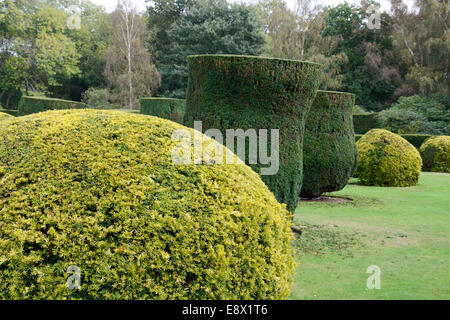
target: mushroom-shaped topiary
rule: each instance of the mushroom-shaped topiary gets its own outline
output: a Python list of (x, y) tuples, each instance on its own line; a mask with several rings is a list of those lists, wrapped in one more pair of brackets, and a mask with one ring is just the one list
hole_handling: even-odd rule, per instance
[(9, 114), (1, 112), (0, 113), (0, 121), (8, 119), (13, 118), (13, 116)]
[(352, 114), (355, 98), (353, 94), (341, 92), (325, 91), (318, 90), (317, 94), (307, 118), (305, 132), (303, 157), (304, 161), (303, 168), (304, 175), (301, 193), (302, 197), (309, 198), (314, 198), (319, 197), (322, 193), (340, 190), (346, 186), (355, 168), (357, 160), (357, 154), (353, 127)]
[[(179, 142), (172, 138), (179, 129), (193, 135), (193, 130), (164, 119), (115, 111), (83, 110), (50, 111), (14, 119), (0, 129), (0, 299), (285, 299), (289, 293), (294, 266), (291, 244), (290, 220), (285, 206), (279, 204), (257, 174), (244, 164), (182, 165), (171, 160)], [(80, 276), (80, 283), (68, 281), (74, 290), (68, 289), (67, 281)], [(202, 136), (206, 142), (223, 149), (217, 142)]]
[(423, 169), (427, 171), (450, 173), (450, 136), (435, 136), (437, 137), (432, 137), (426, 140), (420, 149), (420, 153), (422, 157), (423, 161)]
[(372, 129), (357, 141), (358, 159), (357, 168), (355, 174), (363, 184), (377, 186), (396, 186), (400, 187), (413, 186), (418, 184), (421, 172), (422, 162), (420, 155), (416, 148), (403, 138), (398, 135), (383, 129)]
[[(303, 137), (306, 118), (318, 88), (322, 74), (322, 66), (314, 63), (298, 61), (247, 56), (225, 55), (200, 55), (188, 57), (189, 80), (187, 91), (187, 104), (184, 124), (193, 128), (195, 121), (202, 121), (203, 130), (217, 129), (224, 135), (228, 129), (242, 129), (247, 132), (254, 130), (266, 130), (272, 136), (267, 139), (267, 145), (259, 145), (259, 155), (254, 152), (254, 160), (247, 152), (246, 161), (256, 172), (261, 173), (263, 180), (279, 201), (286, 204), (289, 211), (294, 212), (297, 206), (303, 178)], [(273, 151), (270, 156), (279, 155), (279, 167), (274, 173), (265, 174), (261, 171), (268, 166), (261, 161), (261, 155), (266, 148)], [(272, 132), (279, 132), (279, 139), (274, 139)]]

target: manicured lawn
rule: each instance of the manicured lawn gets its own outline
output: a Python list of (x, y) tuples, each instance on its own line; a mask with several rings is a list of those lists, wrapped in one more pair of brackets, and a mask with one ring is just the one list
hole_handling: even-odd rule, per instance
[[(450, 174), (423, 173), (418, 187), (404, 188), (390, 188), (368, 187), (356, 185), (357, 180), (353, 180), (344, 190), (331, 194), (353, 198), (352, 202), (344, 204), (302, 202), (297, 209), (294, 220), (296, 224), (308, 227), (301, 238), (296, 239), (298, 265), (290, 298), (295, 299), (450, 299)], [(381, 290), (370, 290), (366, 288), (366, 279), (371, 275), (366, 273), (366, 268), (374, 264), (381, 268)]]

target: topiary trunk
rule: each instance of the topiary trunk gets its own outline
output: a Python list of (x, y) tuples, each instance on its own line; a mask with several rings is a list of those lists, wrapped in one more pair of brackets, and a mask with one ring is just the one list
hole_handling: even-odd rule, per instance
[[(192, 127), (195, 121), (202, 121), (203, 129), (214, 128), (220, 130), (224, 136), (227, 129), (268, 129), (268, 147), (270, 151), (271, 129), (279, 129), (279, 169), (276, 175), (262, 175), (263, 180), (279, 201), (286, 204), (289, 211), (293, 212), (297, 205), (302, 183), (303, 138), (305, 119), (320, 83), (322, 68), (319, 64), (297, 61), (245, 56), (221, 55), (200, 55), (188, 57), (189, 80), (187, 91), (187, 107), (184, 124)], [(266, 166), (259, 163), (249, 165), (258, 173)], [(246, 164), (249, 164), (248, 153), (246, 151)]]
[(304, 161), (303, 165), (304, 171), (303, 186), (301, 192), (302, 197), (309, 198), (314, 198), (318, 197), (325, 192), (338, 191), (345, 187), (355, 168), (357, 160), (357, 153), (353, 126), (352, 113), (355, 100), (355, 96), (349, 93), (325, 91), (319, 90), (307, 118), (304, 142)]

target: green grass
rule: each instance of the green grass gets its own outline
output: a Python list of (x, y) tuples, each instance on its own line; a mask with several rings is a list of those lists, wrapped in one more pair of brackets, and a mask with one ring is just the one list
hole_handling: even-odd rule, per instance
[[(419, 186), (407, 188), (389, 188), (359, 186), (354, 179), (344, 190), (331, 195), (349, 197), (355, 200), (344, 204), (330, 203), (309, 203), (301, 202), (296, 211), (294, 224), (307, 226), (301, 237), (296, 239), (295, 243), (298, 265), (290, 298), (295, 299), (450, 299), (450, 174), (423, 173)], [(365, 273), (370, 264), (381, 267), (381, 290), (370, 290), (366, 288), (366, 280), (371, 275)]]

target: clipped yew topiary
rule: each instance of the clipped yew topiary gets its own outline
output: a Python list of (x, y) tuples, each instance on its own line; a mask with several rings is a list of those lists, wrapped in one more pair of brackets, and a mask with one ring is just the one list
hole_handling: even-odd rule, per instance
[(161, 118), (168, 119), (174, 121), (178, 123), (183, 123), (184, 113), (185, 115), (186, 102), (184, 99), (160, 98), (150, 97), (152, 98), (140, 98), (140, 106), (141, 104), (140, 113), (142, 114), (156, 116)]
[[(211, 128), (220, 130), (224, 136), (228, 129), (258, 130), (267, 129), (270, 136), (271, 129), (279, 129), (279, 169), (276, 175), (262, 175), (263, 180), (279, 201), (287, 204), (288, 211), (294, 211), (297, 205), (302, 183), (303, 147), (303, 138), (305, 119), (315, 95), (321, 78), (322, 68), (319, 64), (298, 61), (245, 56), (221, 55), (198, 55), (188, 57), (189, 78), (187, 92), (187, 103), (185, 119), (185, 125), (193, 127), (194, 121), (202, 121), (204, 131)], [(262, 167), (268, 167), (259, 162), (250, 166), (259, 174)], [(271, 137), (269, 137), (267, 149), (271, 150)], [(249, 152), (246, 152), (246, 163), (249, 164), (248, 158)]]
[(18, 114), (22, 116), (45, 111), (50, 110), (72, 109), (89, 108), (85, 103), (80, 102), (58, 99), (43, 97), (26, 96), (22, 96), (19, 103), (18, 110)]
[(417, 149), (402, 137), (398, 135), (383, 129), (372, 129), (357, 141), (358, 158), (358, 162), (355, 176), (359, 178), (360, 182), (366, 185), (400, 187), (413, 186), (418, 184), (420, 176), (422, 164), (422, 160)]
[(427, 171), (439, 172), (450, 173), (450, 136), (436, 136), (430, 138), (424, 142), (420, 149), (420, 153), (422, 157), (423, 161), (423, 169)]
[(13, 118), (13, 116), (9, 114), (1, 112), (0, 113), (0, 121)]
[[(45, 112), (10, 120), (8, 126), (0, 128), (0, 299), (283, 299), (289, 294), (294, 266), (289, 217), (284, 205), (279, 204), (257, 174), (244, 164), (226, 165), (177, 165), (172, 160), (172, 153), (178, 142), (172, 139), (175, 130), (185, 129), (193, 136), (193, 130), (164, 119), (115, 111), (87, 110), (66, 110)], [(79, 271), (81, 287), (71, 290), (67, 287), (68, 278), (75, 275), (67, 270)], [(213, 141), (218, 148), (225, 148)]]
[(340, 92), (324, 91), (319, 90), (313, 103), (307, 118), (306, 125), (304, 143), (304, 164), (303, 168), (304, 174), (301, 196), (307, 198), (314, 198), (319, 197), (322, 193), (340, 190), (346, 186), (355, 168), (357, 159), (357, 153), (353, 128), (352, 114), (355, 98), (353, 94)]

